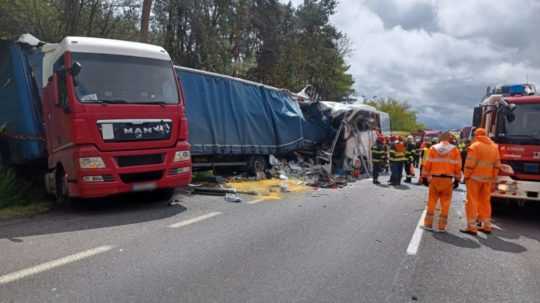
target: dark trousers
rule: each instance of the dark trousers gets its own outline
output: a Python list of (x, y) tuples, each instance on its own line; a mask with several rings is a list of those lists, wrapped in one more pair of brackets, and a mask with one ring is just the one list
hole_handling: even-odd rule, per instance
[(390, 162), (390, 168), (391, 172), (390, 183), (394, 185), (400, 185), (401, 183), (402, 176), (403, 172), (403, 162), (400, 162), (396, 161), (394, 162)]
[(412, 161), (407, 161), (409, 162), (404, 162), (404, 169), (406, 174), (406, 178), (405, 182), (406, 182), (410, 183), (413, 176), (414, 176), (414, 172), (412, 171), (414, 166), (414, 162)]
[(383, 163), (374, 162), (373, 165), (373, 171), (372, 173), (373, 177), (373, 181), (378, 181), (378, 178), (383, 169), (384, 166)]

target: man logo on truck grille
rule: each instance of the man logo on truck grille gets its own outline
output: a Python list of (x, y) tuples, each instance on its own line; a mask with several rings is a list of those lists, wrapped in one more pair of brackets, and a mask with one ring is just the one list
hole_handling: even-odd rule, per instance
[(155, 126), (147, 127), (127, 127), (123, 129), (124, 136), (125, 135), (134, 135), (136, 139), (142, 139), (144, 134), (151, 134), (155, 133), (162, 134), (169, 134), (170, 132), (170, 128), (169, 124), (160, 124)]

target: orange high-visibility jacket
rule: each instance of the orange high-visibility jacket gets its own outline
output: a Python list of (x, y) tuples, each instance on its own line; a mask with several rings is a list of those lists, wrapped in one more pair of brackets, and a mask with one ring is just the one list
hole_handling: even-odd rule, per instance
[(430, 148), (428, 158), (424, 164), (423, 173), (424, 177), (431, 176), (446, 176), (453, 177), (457, 179), (461, 179), (461, 158), (459, 150), (453, 145), (444, 141), (435, 145)]
[(500, 166), (500, 157), (497, 145), (490, 139), (486, 136), (476, 136), (475, 141), (468, 149), (464, 172), (465, 178), (469, 178), (476, 181), (483, 182), (494, 182), (498, 174)]

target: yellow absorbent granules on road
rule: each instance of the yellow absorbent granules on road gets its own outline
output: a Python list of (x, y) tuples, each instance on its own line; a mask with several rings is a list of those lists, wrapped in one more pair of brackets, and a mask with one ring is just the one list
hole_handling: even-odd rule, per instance
[(238, 193), (256, 193), (259, 198), (266, 200), (278, 200), (282, 198), (285, 193), (299, 193), (311, 191), (311, 188), (307, 186), (301, 181), (292, 179), (288, 180), (272, 179), (264, 179), (266, 180), (242, 181), (233, 181), (226, 184), (228, 187), (235, 188)]

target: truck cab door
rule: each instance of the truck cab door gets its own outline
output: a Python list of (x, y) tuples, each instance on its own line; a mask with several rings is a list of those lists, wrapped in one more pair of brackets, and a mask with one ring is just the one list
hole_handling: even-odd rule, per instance
[(64, 67), (64, 56), (62, 56), (54, 63), (53, 70), (53, 75), (51, 76), (47, 85), (47, 94), (44, 94), (48, 100), (44, 100), (45, 106), (45, 126), (48, 144), (49, 154), (51, 156), (64, 147), (71, 143), (71, 120), (69, 108), (69, 103), (67, 91), (67, 75), (66, 70)]

